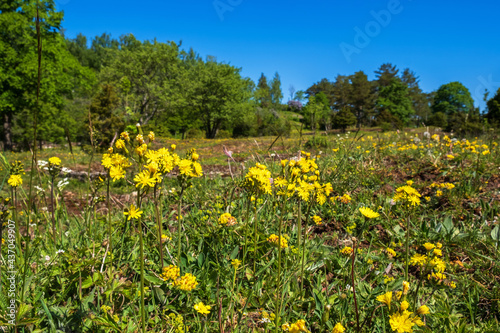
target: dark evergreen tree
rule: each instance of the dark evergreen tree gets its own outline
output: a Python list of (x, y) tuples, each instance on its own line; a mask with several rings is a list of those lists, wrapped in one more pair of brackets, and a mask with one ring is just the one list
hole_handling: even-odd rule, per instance
[(351, 87), (349, 101), (350, 99), (351, 109), (357, 120), (357, 127), (360, 128), (362, 124), (368, 125), (373, 121), (375, 101), (376, 101), (376, 96), (374, 92), (373, 85), (368, 79), (366, 74), (362, 71), (359, 71), (350, 77)]
[(500, 87), (492, 98), (487, 101), (487, 106), (488, 110), (486, 116), (486, 117), (490, 123), (496, 125), (494, 126), (499, 126), (500, 124)]
[(381, 87), (385, 87), (391, 84), (392, 80), (395, 79), (399, 79), (397, 75), (399, 71), (396, 67), (396, 66), (389, 63), (385, 63), (381, 65), (379, 69), (375, 71), (377, 82), (379, 89), (379, 91)]

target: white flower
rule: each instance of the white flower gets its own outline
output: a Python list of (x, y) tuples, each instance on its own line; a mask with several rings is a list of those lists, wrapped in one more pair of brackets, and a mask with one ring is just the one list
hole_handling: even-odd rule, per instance
[(260, 321), (258, 322), (261, 323), (270, 323), (271, 322), (269, 318), (265, 318), (265, 317)]
[(36, 186), (34, 186), (37, 191), (40, 192), (44, 192), (44, 189), (40, 187), (35, 185)]
[(45, 259), (46, 261), (50, 261), (51, 257), (47, 255), (46, 254)]
[(38, 160), (38, 163), (37, 163), (39, 167), (43, 167), (47, 165), (49, 163), (46, 161), (42, 160)]
[(427, 138), (431, 137), (430, 136), (430, 133), (426, 131), (427, 132), (424, 132), (423, 136)]
[(69, 184), (68, 178), (64, 178), (64, 179), (59, 181), (57, 185), (57, 187), (60, 189), (58, 190), (62, 190), (65, 186)]
[(68, 168), (64, 167), (61, 169), (61, 172), (65, 173), (69, 173), (73, 171), (72, 170)]
[(56, 251), (56, 254), (65, 253), (65, 251), (61, 249), (60, 249)]

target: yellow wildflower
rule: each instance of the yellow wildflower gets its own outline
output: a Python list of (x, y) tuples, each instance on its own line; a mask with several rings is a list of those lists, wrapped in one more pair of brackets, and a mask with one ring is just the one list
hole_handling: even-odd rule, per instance
[(164, 267), (163, 269), (163, 273), (161, 274), (161, 278), (165, 281), (174, 280), (174, 281), (179, 278), (180, 274), (180, 268), (174, 265), (169, 265), (168, 267)]
[(345, 255), (351, 255), (353, 251), (353, 249), (351, 247), (345, 246), (340, 252)]
[(174, 281), (174, 286), (175, 286), (184, 291), (191, 291), (197, 287), (198, 283), (196, 280), (196, 277), (190, 273), (187, 273), (180, 278)]
[(143, 212), (144, 211), (141, 211), (132, 204), (129, 209), (128, 211), (124, 212), (125, 217), (126, 216), (128, 215), (128, 216), (127, 220), (134, 219), (139, 219), (141, 216)]
[(8, 180), (8, 184), (13, 187), (19, 187), (17, 186), (22, 185), (22, 179), (20, 175), (17, 175), (13, 174), (12, 176), (11, 174)]
[(50, 164), (58, 166), (61, 164), (61, 159), (57, 157), (50, 157), (52, 158), (48, 158), (50, 159), (48, 160)]
[(430, 311), (429, 312), (429, 307), (425, 305), (420, 306), (417, 310), (417, 314), (421, 315), (425, 315), (429, 313)]
[(392, 291), (391, 291), (381, 295), (380, 294), (377, 298), (377, 301), (381, 302), (385, 304), (389, 307), (389, 311), (390, 310), (390, 306), (392, 299)]
[(203, 302), (200, 302), (194, 305), (194, 309), (199, 313), (205, 315), (209, 314), (210, 312), (211, 306), (205, 305), (204, 306)]
[(426, 242), (423, 246), (425, 247), (427, 251), (429, 251), (435, 248), (435, 245), (431, 243)]
[(315, 214), (312, 218), (314, 222), (317, 225), (321, 225), (322, 223), (322, 221), (321, 217), (320, 217), (316, 215)]
[(404, 333), (408, 332), (409, 333), (413, 332), (412, 328), (415, 324), (410, 317), (411, 313), (412, 312), (404, 311), (403, 313), (397, 312), (391, 315), (389, 321), (390, 324), (393, 331), (397, 331), (399, 333)]
[(360, 207), (359, 210), (364, 216), (371, 219), (372, 218), (376, 218), (380, 216), (380, 214), (374, 211), (367, 207)]
[(288, 247), (288, 243), (286, 239), (283, 237), (281, 237), (281, 238), (274, 234), (272, 234), (268, 237), (267, 241), (277, 246), (278, 246), (278, 239), (281, 248), (286, 248)]
[(234, 268), (236, 271), (242, 263), (242, 261), (237, 259), (233, 259), (231, 262), (231, 264)]
[(345, 329), (341, 323), (337, 323), (334, 327), (331, 333), (342, 333), (346, 330)]

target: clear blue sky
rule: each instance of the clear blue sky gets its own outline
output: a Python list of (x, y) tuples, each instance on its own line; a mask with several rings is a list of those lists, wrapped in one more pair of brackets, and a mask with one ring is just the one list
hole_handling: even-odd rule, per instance
[(403, 0), (356, 0), (338, 1), (320, 0), (298, 1), (228, 0), (142, 0), (56, 0), (58, 9), (65, 12), (63, 25), (67, 37), (74, 38), (79, 32), (90, 38), (106, 32), (117, 38), (123, 34), (131, 33), (140, 40), (156, 38), (160, 41), (181, 41), (184, 49), (192, 48), (202, 56), (213, 55), (219, 60), (242, 68), (242, 74), (257, 81), (262, 71), (270, 80), (277, 71), (281, 77), (284, 101), (288, 101), (290, 84), (297, 90), (303, 90), (325, 77), (332, 81), (338, 74), (349, 75), (362, 69), (373, 80), (375, 71), (382, 63), (390, 62), (402, 70), (408, 67), (420, 77), (421, 88), (427, 92), (435, 90), (442, 84), (459, 80), (469, 89), (476, 104), (483, 108), (482, 98), (485, 87), (493, 93), (500, 87), (500, 0), (457, 1)]

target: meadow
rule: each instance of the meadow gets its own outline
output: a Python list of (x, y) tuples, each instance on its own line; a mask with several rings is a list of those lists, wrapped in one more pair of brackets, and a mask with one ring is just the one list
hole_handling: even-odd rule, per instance
[(0, 206), (2, 226), (0, 305), (0, 325), (4, 331), (31, 332), (488, 332), (500, 332), (500, 199), (500, 158), (497, 133), (492, 132), (480, 137), (458, 137), (433, 129), (415, 129), (398, 132), (349, 132), (330, 135), (203, 140), (181, 140), (159, 138), (138, 128), (138, 134), (123, 132), (112, 148), (104, 152), (57, 147), (38, 150), (35, 163), (30, 152), (6, 153), (2, 156)]

